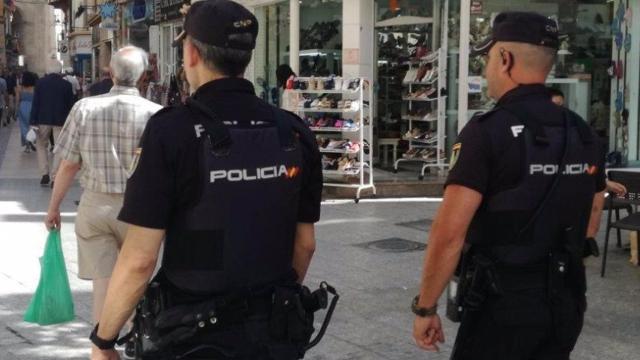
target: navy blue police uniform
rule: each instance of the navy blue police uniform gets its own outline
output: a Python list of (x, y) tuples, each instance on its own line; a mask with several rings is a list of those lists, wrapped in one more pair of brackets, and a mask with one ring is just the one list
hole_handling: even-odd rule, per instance
[[(322, 179), (320, 156), (313, 135), (297, 116), (271, 106), (256, 97), (251, 82), (237, 78), (225, 78), (202, 85), (185, 105), (164, 109), (150, 119), (141, 141), (141, 153), (136, 169), (128, 183), (124, 203), (119, 219), (127, 223), (150, 228), (166, 229), (162, 267), (154, 280), (167, 294), (172, 306), (199, 303), (212, 297), (231, 294), (249, 297), (270, 297), (270, 285), (295, 280), (292, 265), (294, 237), (297, 223), (313, 223), (319, 220)], [(167, 347), (162, 352), (170, 358), (187, 353), (204, 344), (208, 346), (187, 358), (240, 358), (245, 359), (298, 358), (295, 349), (269, 339), (267, 330), (269, 307), (258, 302), (238, 321), (230, 320), (199, 332), (184, 341)], [(221, 137), (215, 124), (220, 124), (229, 131)]]
[[(464, 257), (470, 261), (484, 259), (491, 271), (484, 284), (476, 285), (480, 289), (469, 289), (467, 308), (456, 344), (455, 359), (568, 359), (582, 327), (583, 315), (586, 308), (584, 270), (581, 260), (593, 196), (605, 188), (604, 164), (594, 134), (583, 128), (583, 120), (577, 115), (552, 103), (544, 85), (524, 85), (513, 90), (501, 98), (494, 110), (473, 118), (460, 134), (454, 149), (455, 160), (445, 185), (460, 185), (477, 191), (483, 195), (483, 201), (473, 220), (467, 235), (467, 250)], [(565, 121), (569, 123), (568, 152), (564, 155)], [(542, 129), (545, 137), (541, 138), (531, 127)], [(536, 213), (549, 191), (549, 196), (543, 209)], [(553, 283), (553, 270), (559, 279)], [(554, 186), (558, 172), (561, 176)], [(522, 121), (525, 112), (529, 117)]]
[[(586, 308), (586, 283), (582, 257), (594, 194), (605, 190), (604, 160), (600, 154), (597, 137), (578, 115), (551, 102), (549, 93), (543, 84), (519, 85), (501, 97), (492, 111), (473, 117), (462, 131), (453, 149), (451, 167), (446, 186), (457, 185), (472, 189), (483, 195), (483, 200), (468, 230), (461, 268), (460, 306), (462, 321), (454, 348), (453, 359), (507, 359), (511, 360), (550, 359), (568, 359), (580, 333)], [(546, 19), (533, 14), (513, 13), (496, 17), (497, 22), (513, 17), (518, 28), (531, 17), (544, 23)], [(553, 39), (553, 23), (542, 27), (542, 34)], [(494, 25), (494, 41), (500, 41), (500, 26)], [(487, 52), (490, 47), (486, 42), (479, 47)], [(526, 37), (509, 40), (528, 42)]]

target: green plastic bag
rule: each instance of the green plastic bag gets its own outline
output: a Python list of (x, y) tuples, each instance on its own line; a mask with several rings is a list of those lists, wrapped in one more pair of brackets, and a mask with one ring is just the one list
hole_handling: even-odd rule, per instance
[(47, 325), (67, 322), (73, 320), (75, 316), (74, 311), (74, 306), (62, 249), (59, 230), (51, 230), (48, 236), (43, 256), (40, 258), (41, 270), (39, 284), (27, 310), (24, 316), (24, 321), (43, 325)]

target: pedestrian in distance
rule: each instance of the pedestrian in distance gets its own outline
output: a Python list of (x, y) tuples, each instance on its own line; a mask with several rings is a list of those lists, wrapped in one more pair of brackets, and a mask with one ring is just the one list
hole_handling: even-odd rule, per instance
[(104, 94), (108, 93), (114, 84), (112, 78), (109, 67), (101, 68), (101, 73), (100, 77), (101, 77), (99, 81), (91, 85), (88, 90), (90, 96), (95, 96)]
[(0, 121), (5, 128), (10, 122), (10, 118), (8, 113), (7, 108), (9, 101), (9, 95), (7, 83), (6, 78), (7, 76), (6, 71), (3, 71), (0, 80)]
[(79, 82), (76, 76), (75, 75), (72, 67), (69, 67), (65, 68), (65, 74), (64, 79), (69, 82), (72, 86), (72, 89), (74, 97), (74, 102), (78, 100), (81, 96), (81, 87)]
[[(97, 323), (100, 318), (109, 281), (126, 234), (127, 225), (116, 218), (122, 206), (126, 183), (137, 160), (137, 148), (147, 122), (152, 115), (161, 109), (160, 105), (151, 102), (140, 96), (137, 85), (148, 63), (147, 53), (138, 47), (127, 46), (114, 53), (110, 64), (115, 86), (106, 94), (81, 99), (74, 106), (58, 138), (55, 153), (62, 160), (53, 190), (45, 222), (46, 228), (61, 228), (60, 207), (68, 190), (73, 183), (76, 175), (82, 170), (80, 181), (83, 191), (78, 208), (75, 229), (78, 245), (78, 278), (93, 281), (93, 322)], [(130, 344), (125, 350), (125, 354), (134, 350)]]
[[(134, 322), (137, 358), (142, 359), (209, 359), (282, 360), (302, 358), (311, 343), (313, 313), (317, 308), (309, 298), (309, 290), (302, 285), (315, 248), (314, 223), (319, 220), (322, 185), (321, 159), (313, 134), (298, 116), (270, 105), (257, 97), (253, 85), (242, 77), (250, 62), (258, 31), (257, 17), (241, 5), (230, 0), (207, 0), (193, 3), (187, 12), (182, 33), (174, 43), (184, 49), (184, 69), (193, 94), (182, 104), (167, 108), (151, 117), (141, 141), (140, 159), (129, 181), (119, 219), (129, 224), (129, 230), (111, 280), (101, 318), (90, 337), (93, 343), (92, 359), (118, 359), (118, 354), (113, 347), (120, 330), (137, 306)], [(149, 285), (162, 243), (164, 247), (162, 266)]]
[(498, 104), (490, 111), (471, 119), (461, 132), (453, 148), (443, 201), (430, 232), (419, 294), (411, 305), (415, 315), (413, 335), (418, 347), (434, 352), (445, 339), (436, 303), (452, 278), (456, 274), (448, 292), (452, 299), (446, 315), (461, 322), (454, 345), (452, 359), (496, 360), (568, 359), (581, 332), (586, 304), (586, 283), (583, 257), (587, 234), (597, 230), (605, 189), (604, 163), (595, 134), (577, 114), (554, 104), (544, 83), (554, 63), (559, 44), (557, 22), (538, 14), (523, 12), (507, 12), (496, 15), (490, 37), (473, 47), (472, 56), (485, 56), (488, 93)]
[(58, 136), (73, 105), (73, 93), (71, 84), (63, 79), (61, 72), (62, 70), (61, 64), (56, 60), (52, 60), (48, 65), (48, 73), (42, 78), (37, 81), (34, 92), (30, 117), (30, 126), (35, 129), (37, 135), (36, 146), (39, 169), (42, 177), (41, 176), (40, 186), (47, 186), (53, 183), (59, 161), (57, 156), (50, 156), (49, 148)]
[(34, 88), (38, 78), (37, 74), (28, 71), (23, 73), (21, 86), (17, 88), (18, 90), (16, 95), (17, 111), (17, 117), (20, 128), (21, 138), (21, 143), (24, 148), (24, 153), (29, 153), (36, 150), (35, 146), (30, 142), (25, 139), (30, 127), (30, 118), (34, 93)]

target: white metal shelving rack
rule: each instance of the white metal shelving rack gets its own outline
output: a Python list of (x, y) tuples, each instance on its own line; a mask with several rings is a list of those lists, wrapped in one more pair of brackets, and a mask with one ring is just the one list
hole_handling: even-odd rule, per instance
[(408, 127), (409, 133), (415, 127), (413, 122), (427, 122), (435, 125), (435, 142), (426, 142), (421, 140), (409, 139), (409, 149), (419, 148), (420, 149), (426, 148), (435, 150), (436, 154), (434, 159), (412, 158), (401, 158), (396, 161), (394, 165), (394, 172), (397, 172), (399, 164), (403, 162), (418, 162), (423, 163), (418, 179), (422, 180), (427, 169), (432, 168), (436, 168), (443, 172), (448, 166), (445, 154), (446, 110), (446, 71), (447, 66), (446, 51), (446, 47), (441, 47), (438, 51), (437, 59), (432, 61), (433, 66), (437, 66), (437, 73), (435, 81), (427, 82), (408, 82), (408, 94), (412, 94), (415, 86), (425, 86), (429, 85), (435, 88), (437, 97), (429, 99), (419, 99), (408, 97), (403, 97), (403, 101), (408, 102), (408, 110), (413, 109), (414, 103), (421, 102), (430, 102), (431, 113), (436, 112), (435, 118), (426, 120), (412, 116), (403, 116), (403, 120), (408, 121)]
[[(359, 202), (362, 190), (371, 189), (375, 196), (376, 188), (374, 184), (372, 164), (373, 156), (373, 128), (371, 124), (373, 117), (371, 102), (373, 98), (372, 86), (369, 81), (364, 78), (359, 78), (359, 84), (356, 90), (292, 90), (298, 93), (313, 97), (332, 94), (341, 96), (343, 100), (350, 100), (358, 104), (356, 109), (307, 108), (299, 107), (294, 111), (303, 118), (310, 114), (342, 114), (345, 119), (351, 119), (359, 123), (357, 128), (311, 127), (309, 128), (316, 133), (327, 133), (358, 141), (360, 145), (359, 150), (354, 152), (346, 150), (320, 148), (320, 153), (333, 154), (344, 154), (353, 156), (357, 158), (357, 163), (355, 167), (346, 171), (334, 170), (323, 170), (323, 176), (332, 178), (349, 176), (350, 177), (358, 176), (358, 183), (324, 182), (325, 186), (352, 188), (357, 189), (355, 201)], [(310, 78), (299, 77), (295, 80), (309, 82)], [(356, 78), (344, 78), (343, 81), (350, 81)], [(322, 81), (329, 80), (326, 78), (313, 78)], [(366, 146), (368, 151), (364, 150)]]

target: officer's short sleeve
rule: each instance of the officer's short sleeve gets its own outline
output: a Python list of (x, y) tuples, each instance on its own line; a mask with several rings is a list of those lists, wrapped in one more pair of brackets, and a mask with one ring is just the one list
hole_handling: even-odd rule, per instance
[(301, 134), (301, 136), (307, 136), (310, 140), (303, 142), (307, 144), (303, 148), (304, 165), (303, 172), (302, 187), (300, 195), (297, 221), (301, 223), (314, 223), (320, 220), (321, 199), (323, 186), (323, 178), (322, 171), (321, 156), (316, 146), (313, 138), (313, 134)]
[(161, 229), (167, 228), (175, 186), (174, 185), (175, 174), (173, 174), (170, 150), (166, 142), (172, 138), (166, 135), (166, 130), (161, 127), (161, 118), (154, 116), (149, 121), (143, 133), (137, 153), (138, 159), (134, 163), (135, 168), (127, 184), (123, 206), (117, 219), (127, 223), (148, 228)]
[(451, 151), (450, 168), (449, 174), (444, 187), (451, 185), (460, 185), (477, 191), (485, 195), (488, 188), (490, 167), (490, 153), (489, 142), (481, 127), (481, 123), (478, 118), (474, 118), (464, 127), (459, 136)]

